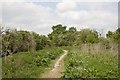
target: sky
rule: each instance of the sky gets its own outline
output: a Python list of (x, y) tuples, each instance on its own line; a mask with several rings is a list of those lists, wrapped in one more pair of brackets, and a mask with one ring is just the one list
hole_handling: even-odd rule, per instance
[(107, 32), (108, 30), (115, 31), (118, 27), (118, 4), (117, 0), (115, 0), (113, 3), (113, 0), (106, 0), (99, 2), (96, 0), (91, 0), (91, 2), (87, 0), (84, 1), (84, 2), (81, 0), (74, 0), (76, 1), (70, 0), (56, 0), (58, 1), (53, 0), (49, 0), (49, 2), (46, 0), (7, 0), (3, 0), (4, 3), (0, 4), (1, 8), (0, 9), (0, 22), (4, 28), (11, 28), (13, 29), (33, 31), (43, 35), (47, 35), (48, 34), (52, 31), (51, 27), (54, 25), (60, 24), (70, 27), (76, 27), (78, 31), (79, 30), (84, 28), (88, 28), (96, 30), (102, 34), (108, 33)]

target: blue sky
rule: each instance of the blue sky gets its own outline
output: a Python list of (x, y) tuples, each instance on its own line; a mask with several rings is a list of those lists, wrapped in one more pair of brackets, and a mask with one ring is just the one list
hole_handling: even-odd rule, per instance
[[(85, 28), (89, 28), (94, 29), (102, 33), (102, 30), (105, 34), (108, 30), (112, 30), (113, 31), (117, 29), (118, 23), (118, 3), (116, 2), (81, 2), (78, 0), (74, 1), (70, 0), (65, 0), (56, 2), (53, 0), (51, 2), (45, 1), (38, 2), (38, 0), (36, 0), (20, 0), (24, 2), (20, 2), (17, 3), (13, 0), (13, 2), (9, 3), (11, 2), (4, 3), (2, 6), (2, 21), (3, 26), (11, 28), (23, 29), (25, 30), (34, 31), (40, 34), (45, 34), (45, 35), (51, 32), (52, 31), (51, 28), (52, 26), (58, 24), (62, 24), (67, 26), (70, 27), (74, 26), (75, 27), (79, 30)], [(27, 2), (25, 3), (24, 1), (25, 1)]]

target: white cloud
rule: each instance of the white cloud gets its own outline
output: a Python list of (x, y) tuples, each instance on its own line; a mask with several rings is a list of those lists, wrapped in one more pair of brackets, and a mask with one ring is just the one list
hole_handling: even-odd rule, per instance
[[(75, 9), (73, 8), (74, 9), (70, 9), (65, 7), (64, 8), (68, 10), (62, 12), (58, 9), (60, 8), (56, 8), (56, 12), (60, 18), (64, 19), (62, 20), (67, 20), (70, 22), (65, 25), (71, 25), (79, 27), (77, 28), (79, 29), (84, 27), (82, 26), (89, 28), (100, 30), (104, 29), (104, 32), (107, 32), (109, 30), (113, 30), (117, 29), (117, 23), (118, 25), (117, 21), (118, 21), (117, 11), (115, 12), (111, 10), (115, 10), (113, 9), (118, 7), (117, 6), (115, 7), (109, 7), (111, 6), (107, 4), (109, 3), (83, 3), (85, 4), (78, 2), (74, 3), (76, 2), (73, 3), (77, 5)], [(62, 3), (64, 7), (65, 4), (66, 7), (66, 5), (63, 1)], [(83, 7), (82, 9), (78, 9), (76, 8), (81, 8), (79, 7)], [(59, 2), (57, 6), (61, 4)], [(72, 1), (71, 2), (72, 4)]]
[(58, 3), (57, 7), (56, 5), (58, 11), (63, 12), (70, 10), (74, 10), (75, 9), (77, 5), (75, 1), (69, 0), (62, 0), (62, 2)]
[(0, 4), (0, 26), (2, 23), (2, 4)]
[[(48, 0), (50, 1), (46, 0), (0, 0), (0, 2), (61, 2), (61, 0)], [(119, 0), (74, 0), (72, 1), (83, 2), (119, 2)]]
[(1, 0), (0, 2), (26, 2), (26, 0)]
[[(2, 18), (3, 16), (3, 21), (6, 27), (7, 26), (14, 27), (18, 29), (22, 29), (29, 30), (37, 32), (41, 34), (46, 34), (50, 33), (51, 29), (52, 26), (57, 24), (58, 23), (62, 23), (60, 24), (66, 25), (70, 27), (73, 26), (77, 27), (77, 29), (86, 28), (98, 29), (99, 30), (104, 29), (105, 31), (110, 30), (115, 30), (115, 29), (117, 25), (117, 12), (111, 10), (114, 10), (114, 8), (106, 5), (106, 3), (80, 3), (79, 0), (74, 1), (72, 0), (64, 0), (61, 2), (56, 3), (58, 4), (52, 4), (57, 6), (53, 9), (52, 10), (52, 7), (48, 7), (49, 5), (49, 3), (46, 4), (47, 6), (39, 4), (31, 3), (33, 2), (25, 3), (22, 2), (18, 3), (14, 2), (14, 0), (10, 4), (9, 2), (4, 4), (3, 7), (3, 13)], [(55, 9), (56, 7), (56, 10), (53, 10)], [(24, 1), (26, 0), (21, 0)], [(115, 8), (117, 8), (116, 6)]]
[(120, 0), (75, 0), (78, 2), (118, 2)]
[[(15, 3), (9, 3), (11, 4), (7, 3), (3, 4), (3, 22), (5, 26), (13, 27), (19, 29), (23, 29), (36, 31), (41, 34), (46, 34), (46, 32), (47, 30), (49, 33), (52, 24), (56, 23), (56, 22), (53, 18), (51, 12), (50, 14), (51, 10), (49, 7), (44, 7), (40, 5), (36, 5), (33, 3), (17, 3), (13, 2)], [(46, 30), (46, 31), (44, 31), (40, 30), (42, 29), (45, 28)]]
[(83, 20), (81, 21), (85, 20), (85, 19), (90, 17), (90, 14), (86, 11), (71, 11), (73, 10), (61, 13), (58, 12), (58, 15), (63, 18), (65, 18), (69, 20), (76, 20), (74, 21)]

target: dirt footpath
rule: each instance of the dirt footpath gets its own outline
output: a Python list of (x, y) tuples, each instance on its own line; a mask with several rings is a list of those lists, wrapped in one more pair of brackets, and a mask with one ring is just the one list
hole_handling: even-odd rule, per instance
[(61, 55), (60, 58), (55, 61), (54, 68), (48, 71), (45, 71), (45, 72), (42, 76), (41, 78), (60, 78), (62, 75), (63, 70), (64, 72), (64, 58), (67, 54), (68, 53), (67, 50), (64, 50), (64, 54)]

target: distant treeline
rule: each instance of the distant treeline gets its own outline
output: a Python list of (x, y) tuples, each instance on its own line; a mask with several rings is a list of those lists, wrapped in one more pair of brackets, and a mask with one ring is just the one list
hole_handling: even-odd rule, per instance
[(117, 44), (119, 42), (120, 38), (120, 28), (118, 28), (115, 32), (109, 31), (108, 32), (106, 35), (106, 38), (100, 36), (102, 35), (100, 34), (95, 30), (87, 29), (81, 29), (80, 31), (76, 31), (78, 30), (74, 27), (70, 27), (67, 31), (67, 26), (64, 26), (60, 24), (57, 25), (53, 26), (52, 29), (53, 31), (49, 34), (47, 36), (43, 35), (40, 35), (34, 32), (27, 31), (21, 30), (17, 31), (19, 30), (14, 30), (6, 29), (5, 31), (3, 28), (1, 32), (2, 36), (0, 38), (2, 41), (2, 53), (1, 55), (3, 56), (19, 52), (32, 51), (34, 51), (42, 49), (47, 47), (51, 47), (56, 46), (56, 47), (65, 46), (79, 46), (84, 44), (88, 44), (90, 45), (98, 43), (100, 43), (104, 45), (106, 49), (112, 48), (109, 45), (109, 43), (113, 43)]

